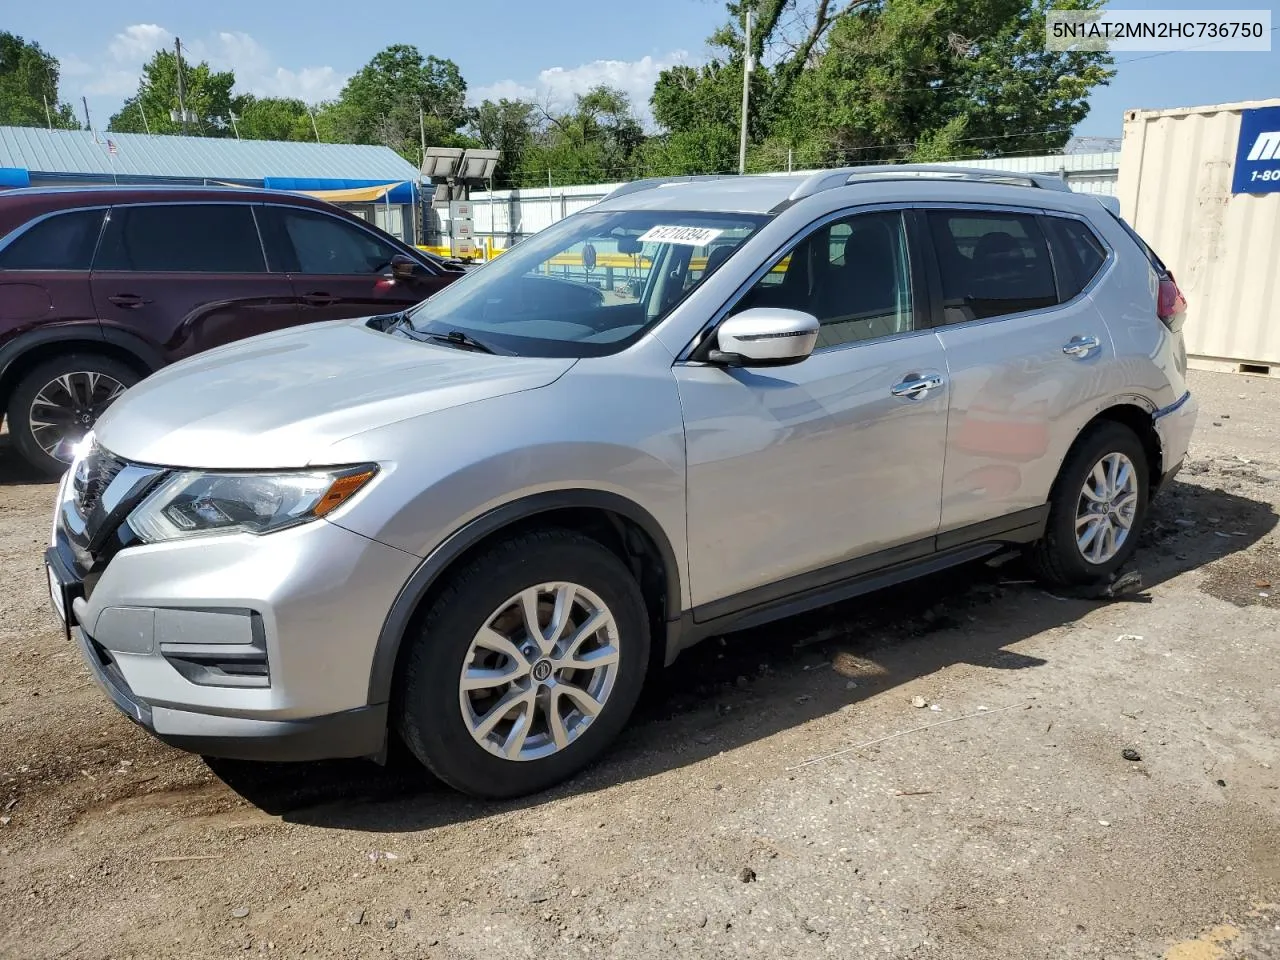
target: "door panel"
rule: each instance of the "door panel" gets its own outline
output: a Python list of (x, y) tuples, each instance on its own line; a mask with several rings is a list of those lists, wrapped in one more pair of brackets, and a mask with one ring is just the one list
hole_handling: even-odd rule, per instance
[(1046, 242), (1034, 216), (1001, 211), (929, 211), (930, 235), (938, 249), (944, 320), (951, 321), (938, 328), (951, 385), (949, 427), (943, 486), (941, 530), (946, 531), (1044, 504), (1069, 446), (1102, 392), (1102, 375), (1115, 354), (1105, 322), (1087, 296), (1059, 306)]
[(933, 535), (938, 527), (947, 406), (945, 386), (915, 400), (895, 397), (890, 390), (910, 375), (943, 372), (943, 349), (933, 334), (925, 333), (822, 352), (792, 367), (752, 371), (685, 365), (675, 368), (686, 423), (689, 559), (694, 605), (701, 605), (844, 560)]
[(423, 266), (424, 276), (406, 281), (392, 276), (390, 262), (396, 255), (410, 255), (377, 234), (341, 218), (313, 210), (267, 206), (271, 227), (265, 231), (273, 267), (288, 271), (304, 322), (346, 319), (404, 309), (421, 301), (446, 284), (447, 278)]
[[(774, 306), (811, 312), (821, 322), (817, 351), (798, 365), (742, 370), (686, 362), (675, 367), (686, 426), (689, 563), (695, 608), (799, 575), (814, 572), (843, 561), (935, 535), (939, 521), (947, 406), (943, 348), (932, 332), (917, 329), (905, 226), (900, 211), (841, 216), (818, 225), (732, 307), (731, 313), (751, 307)], [(935, 385), (913, 395), (894, 395), (895, 386), (928, 377)]]
[(113, 207), (106, 225), (90, 281), (94, 303), (104, 325), (122, 327), (149, 340), (169, 362), (236, 340), (297, 324), (300, 319), (287, 276), (268, 273), (250, 205), (233, 203), (218, 204), (180, 203)]
[(98, 334), (98, 320), (90, 290), (89, 269), (106, 211), (105, 206), (53, 214), (33, 224), (0, 251), (0, 343), (39, 326), (52, 323), (83, 325), (95, 338)]
[(237, 340), (294, 325), (300, 321), (288, 278), (277, 274), (225, 275), (202, 273), (94, 272), (92, 279), (94, 301), (104, 324), (126, 329), (149, 340), (169, 363)]

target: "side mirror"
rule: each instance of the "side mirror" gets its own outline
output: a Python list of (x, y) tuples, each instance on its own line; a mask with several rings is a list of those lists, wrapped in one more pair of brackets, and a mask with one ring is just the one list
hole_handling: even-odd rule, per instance
[(404, 254), (396, 254), (392, 259), (390, 264), (393, 277), (399, 280), (410, 280), (417, 279), (424, 275), (424, 271), (421, 265), (414, 259)]
[(718, 349), (708, 352), (709, 362), (726, 366), (743, 367), (783, 366), (801, 362), (811, 354), (816, 344), (820, 323), (815, 316), (799, 311), (777, 308), (760, 307), (749, 309), (723, 320), (716, 332)]

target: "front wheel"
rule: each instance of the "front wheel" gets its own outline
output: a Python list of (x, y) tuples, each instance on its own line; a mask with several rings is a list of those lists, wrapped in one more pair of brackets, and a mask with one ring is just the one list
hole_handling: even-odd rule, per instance
[(43, 474), (59, 476), (73, 458), (76, 445), (111, 404), (142, 378), (134, 369), (112, 358), (90, 353), (68, 355), (39, 364), (23, 376), (12, 394), (7, 412), (9, 428), (18, 452), (26, 462)]
[(1147, 453), (1138, 437), (1127, 426), (1112, 422), (1101, 422), (1089, 428), (1078, 440), (1063, 466), (1052, 495), (1045, 537), (1032, 548), (1032, 560), (1043, 580), (1062, 585), (1086, 585), (1108, 580), (1133, 554), (1147, 510), (1150, 487)]
[(649, 623), (637, 581), (617, 556), (597, 542), (574, 532), (555, 530), (517, 536), (495, 545), (457, 572), (431, 605), (403, 662), (396, 714), (400, 733), (410, 750), (440, 779), (465, 793), (488, 798), (512, 797), (541, 790), (569, 777), (595, 759), (620, 732), (638, 700), (649, 658)]

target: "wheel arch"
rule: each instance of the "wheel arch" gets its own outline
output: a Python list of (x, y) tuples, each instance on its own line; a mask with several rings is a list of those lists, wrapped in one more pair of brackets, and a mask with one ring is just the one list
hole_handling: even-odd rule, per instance
[(650, 618), (652, 662), (662, 664), (674, 655), (681, 601), (680, 569), (674, 549), (662, 526), (645, 508), (620, 495), (601, 490), (577, 489), (541, 493), (504, 504), (471, 521), (446, 539), (418, 567), (400, 591), (380, 630), (371, 667), (368, 703), (388, 703), (395, 689), (405, 639), (451, 571), (500, 539), (533, 529), (562, 528), (586, 534), (617, 554), (637, 576)]
[(26, 373), (41, 363), (72, 353), (94, 353), (127, 364), (144, 377), (165, 365), (161, 354), (141, 338), (125, 331), (105, 330), (94, 325), (72, 325), (64, 327), (39, 329), (22, 335), (0, 348), (0, 411), (7, 411), (14, 390)]
[(1069, 447), (1062, 456), (1048, 500), (1052, 500), (1062, 476), (1062, 470), (1083, 438), (1094, 425), (1104, 422), (1118, 423), (1130, 429), (1140, 441), (1147, 456), (1148, 484), (1152, 491), (1159, 485), (1164, 472), (1161, 442), (1153, 419), (1154, 407), (1143, 398), (1135, 397), (1118, 399), (1102, 408), (1083, 424)]

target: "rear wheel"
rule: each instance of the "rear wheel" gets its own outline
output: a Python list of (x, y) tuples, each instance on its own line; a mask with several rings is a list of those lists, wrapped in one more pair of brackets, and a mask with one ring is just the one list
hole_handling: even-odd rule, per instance
[(1149, 469), (1146, 451), (1138, 437), (1127, 426), (1112, 422), (1100, 422), (1089, 428), (1077, 442), (1062, 469), (1052, 495), (1045, 537), (1032, 548), (1032, 559), (1040, 575), (1049, 582), (1066, 585), (1083, 585), (1108, 580), (1132, 556), (1146, 515), (1149, 493)]
[(638, 700), (648, 662), (649, 626), (641, 593), (628, 568), (610, 551), (594, 540), (569, 531), (548, 531), (514, 537), (486, 551), (455, 574), (430, 607), (404, 661), (396, 714), (400, 732), (410, 750), (440, 779), (463, 792), (492, 799), (536, 792), (567, 778), (595, 759), (620, 732)]
[(69, 355), (40, 363), (21, 378), (12, 395), (7, 413), (9, 429), (18, 452), (27, 463), (44, 474), (56, 476), (63, 472), (74, 455), (75, 447), (107, 408), (142, 377), (132, 368), (112, 358), (90, 353)]

